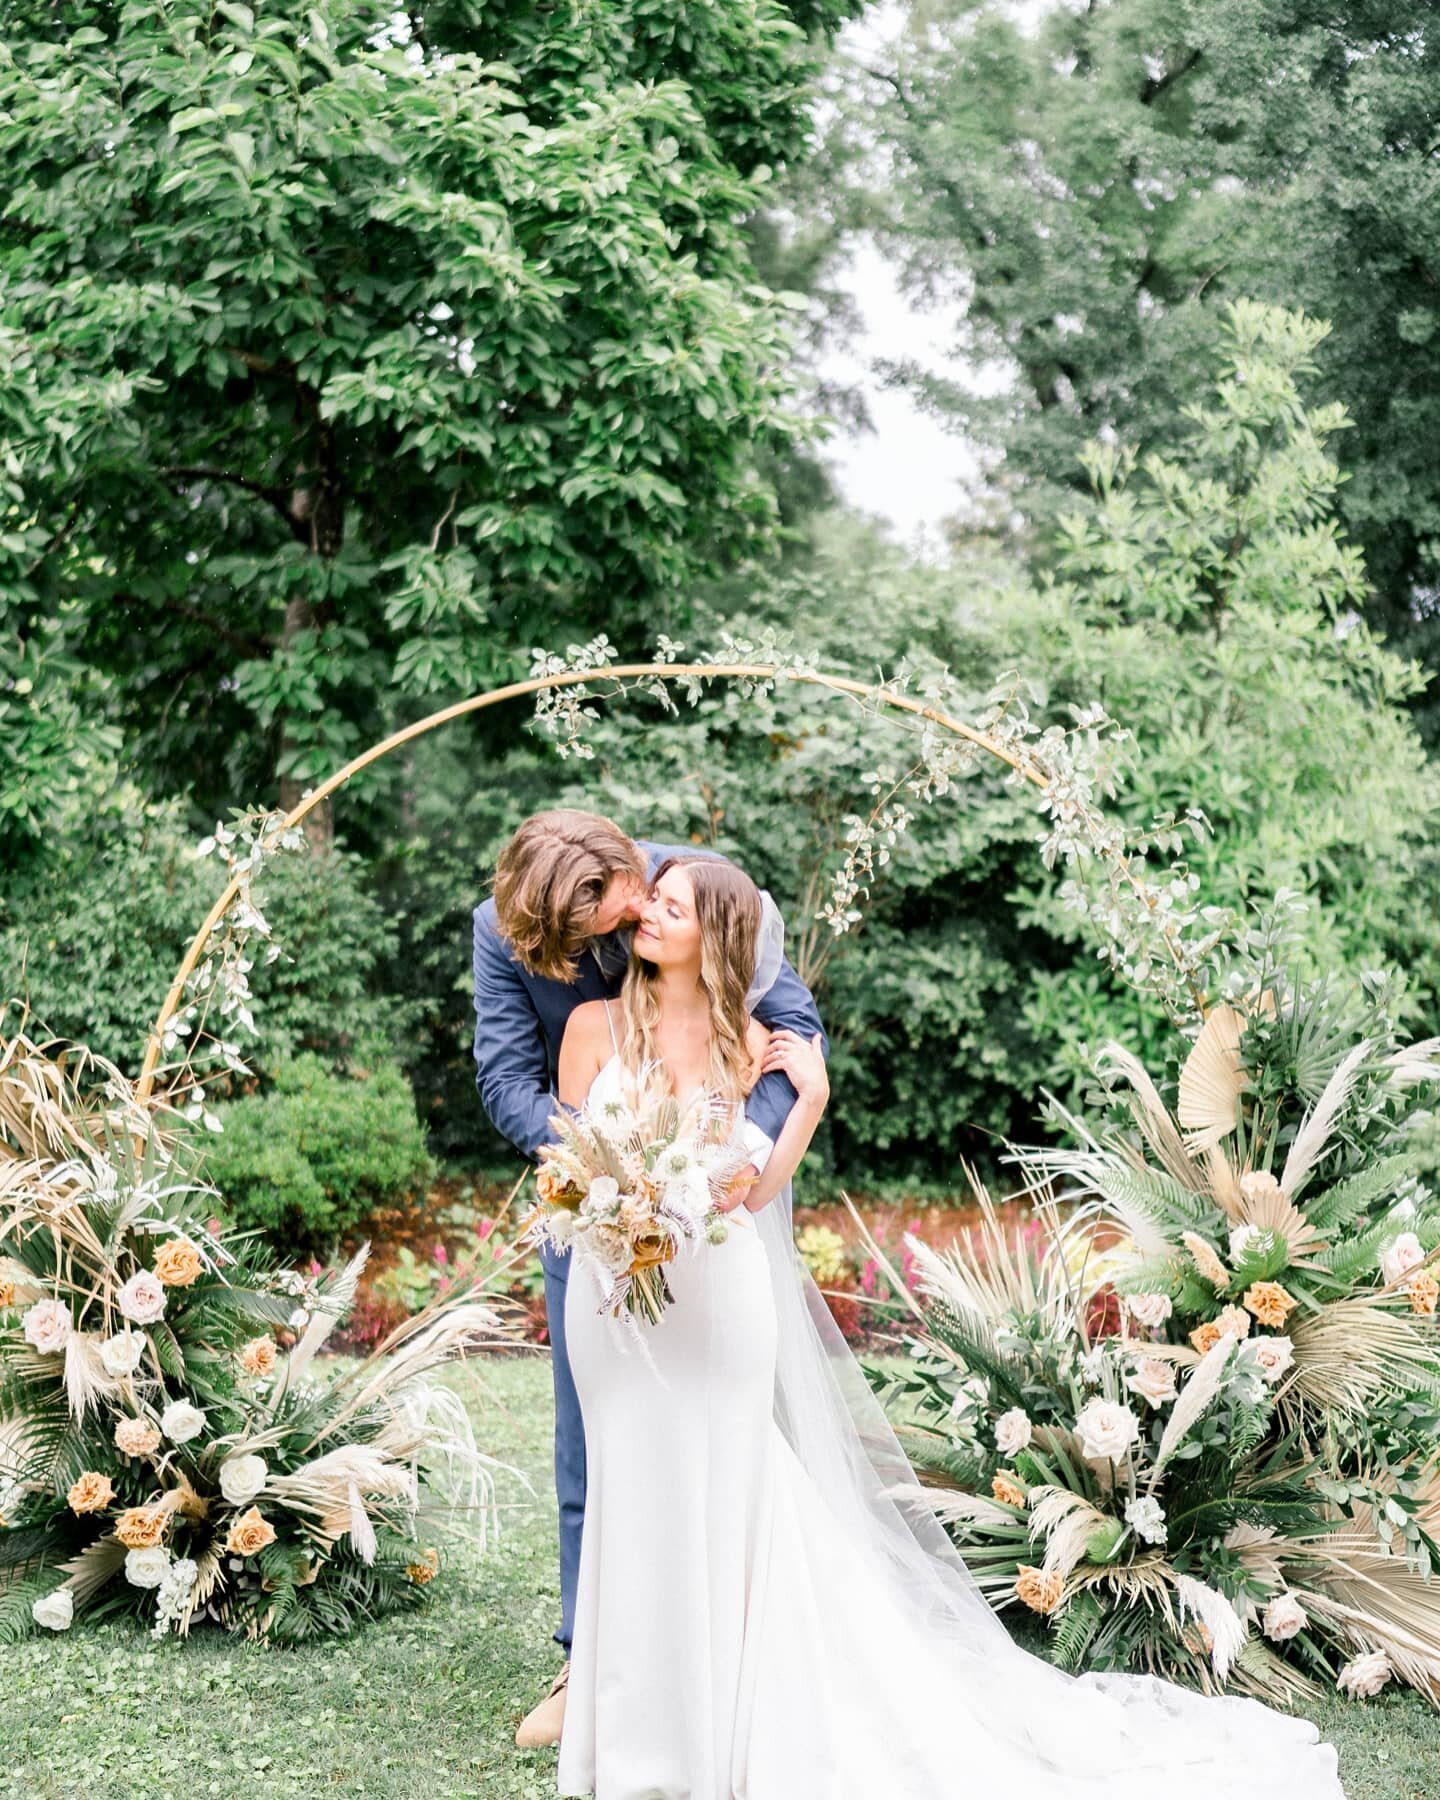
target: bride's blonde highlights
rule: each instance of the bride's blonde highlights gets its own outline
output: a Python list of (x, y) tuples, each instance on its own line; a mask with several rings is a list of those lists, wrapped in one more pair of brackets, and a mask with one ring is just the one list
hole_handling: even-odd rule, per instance
[[(656, 872), (654, 882), (672, 868), (683, 868), (693, 887), (700, 946), (700, 980), (709, 1000), (710, 1040), (706, 1087), (727, 1099), (742, 1101), (750, 1085), (751, 1056), (747, 1043), (749, 1016), (745, 997), (754, 974), (762, 906), (759, 890), (749, 876), (733, 864), (714, 857), (683, 855), (667, 859)], [(621, 990), (623, 1024), (622, 1059), (630, 1068), (661, 1059), (656, 1037), (660, 1013), (657, 984), (659, 969), (633, 953)]]

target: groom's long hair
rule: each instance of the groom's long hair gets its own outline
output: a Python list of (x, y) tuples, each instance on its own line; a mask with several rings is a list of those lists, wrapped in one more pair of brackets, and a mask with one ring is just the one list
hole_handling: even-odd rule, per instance
[[(700, 938), (701, 982), (708, 996), (711, 1028), (709, 1063), (705, 1086), (731, 1100), (741, 1101), (749, 1088), (752, 1059), (746, 1040), (749, 1017), (745, 998), (754, 973), (762, 905), (758, 887), (736, 865), (713, 857), (682, 855), (667, 859), (656, 872), (656, 882), (669, 868), (683, 868), (693, 885)], [(658, 968), (633, 952), (621, 991), (624, 1036), (621, 1048), (623, 1062), (633, 1069), (661, 1059), (655, 1033), (661, 1015), (656, 985)]]

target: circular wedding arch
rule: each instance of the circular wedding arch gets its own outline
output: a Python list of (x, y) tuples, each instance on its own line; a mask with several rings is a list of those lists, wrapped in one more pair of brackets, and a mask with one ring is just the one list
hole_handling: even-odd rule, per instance
[[(1043, 791), (1046, 779), (1030, 762), (995, 737), (923, 701), (884, 686), (772, 663), (670, 663), (603, 665), (542, 676), (497, 687), (443, 709), (395, 733), (352, 760), (311, 791), (284, 816), (279, 831), (298, 825), (312, 810), (369, 765), (415, 739), (455, 719), (512, 700), (573, 686), (591, 686), (611, 679), (642, 680), (649, 678), (787, 682), (828, 690), (837, 696), (875, 703), (890, 711), (917, 716), (977, 746)], [(207, 943), (240, 890), (242, 877), (234, 876), (217, 899), (189, 945), (150, 1033), (135, 1096), (142, 1104), (151, 1098), (166, 1026), (180, 1005), (186, 984)]]

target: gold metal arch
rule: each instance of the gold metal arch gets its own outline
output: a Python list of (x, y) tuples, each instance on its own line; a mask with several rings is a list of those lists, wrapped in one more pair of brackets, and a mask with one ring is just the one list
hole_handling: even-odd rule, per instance
[[(891, 692), (880, 685), (764, 663), (702, 664), (618, 664), (540, 677), (495, 688), (436, 712), (383, 740), (327, 778), (284, 817), (285, 830), (303, 821), (309, 812), (367, 766), (407, 743), (452, 720), (507, 701), (570, 686), (602, 683), (609, 678), (680, 677), (775, 680), (822, 688), (847, 697), (875, 701), (892, 710), (919, 716), (978, 746), (1042, 789), (1045, 780), (1004, 743), (940, 710), (912, 697)], [(135, 1096), (143, 1104), (152, 1092), (166, 1025), (180, 1004), (184, 988), (208, 941), (240, 889), (236, 877), (219, 896), (188, 947), (151, 1032)]]

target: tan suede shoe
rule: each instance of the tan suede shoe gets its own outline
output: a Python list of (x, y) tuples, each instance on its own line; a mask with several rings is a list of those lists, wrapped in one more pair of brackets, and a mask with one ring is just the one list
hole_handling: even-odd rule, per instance
[(562, 1730), (570, 1665), (567, 1661), (556, 1678), (548, 1693), (523, 1720), (514, 1737), (518, 1748), (533, 1748), (559, 1745)]

